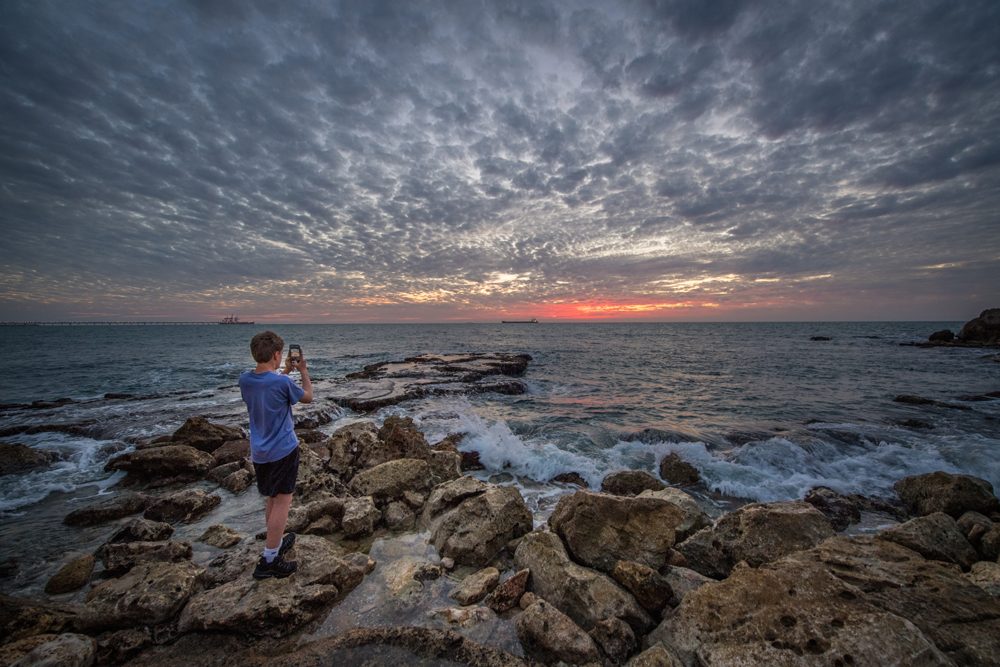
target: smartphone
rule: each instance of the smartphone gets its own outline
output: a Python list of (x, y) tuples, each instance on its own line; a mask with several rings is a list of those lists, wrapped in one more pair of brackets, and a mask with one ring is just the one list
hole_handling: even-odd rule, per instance
[(297, 344), (290, 344), (289, 347), (289, 356), (292, 364), (295, 365), (301, 361), (302, 357), (302, 353), (301, 346)]

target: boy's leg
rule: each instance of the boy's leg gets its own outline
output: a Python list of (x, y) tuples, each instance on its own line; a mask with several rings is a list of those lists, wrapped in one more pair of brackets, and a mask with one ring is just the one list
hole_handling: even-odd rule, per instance
[(268, 498), (265, 509), (267, 532), (265, 547), (269, 549), (276, 549), (280, 547), (282, 539), (287, 522), (293, 494), (279, 494)]

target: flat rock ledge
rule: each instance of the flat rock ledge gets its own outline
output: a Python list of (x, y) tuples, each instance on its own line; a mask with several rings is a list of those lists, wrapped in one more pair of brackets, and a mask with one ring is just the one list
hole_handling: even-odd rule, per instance
[(470, 354), (426, 354), (407, 358), (402, 361), (382, 362), (367, 366), (361, 371), (349, 374), (345, 378), (325, 391), (325, 395), (336, 404), (361, 412), (368, 412), (409, 400), (437, 394), (466, 394), (487, 392), (516, 395), (527, 391), (524, 382), (514, 379), (524, 373), (531, 358), (528, 354), (474, 353)]

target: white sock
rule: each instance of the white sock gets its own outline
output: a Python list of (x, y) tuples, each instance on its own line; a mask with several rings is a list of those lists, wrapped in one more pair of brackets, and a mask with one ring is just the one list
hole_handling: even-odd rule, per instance
[(263, 556), (266, 562), (269, 563), (273, 562), (278, 555), (280, 546), (272, 549), (266, 548), (263, 551)]

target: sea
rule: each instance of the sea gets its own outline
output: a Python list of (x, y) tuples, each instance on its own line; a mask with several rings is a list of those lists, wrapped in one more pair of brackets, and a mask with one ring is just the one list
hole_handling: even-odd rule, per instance
[[(1, 326), (0, 337), (7, 355), (0, 383), (0, 442), (19, 443), (53, 453), (53, 465), (27, 473), (0, 476), (0, 559), (21, 557), (27, 541), (42, 551), (63, 550), (77, 538), (57, 520), (76, 507), (115, 492), (122, 473), (105, 472), (106, 461), (147, 438), (170, 433), (193, 415), (245, 428), (248, 419), (236, 385), (239, 373), (253, 366), (248, 344), (252, 334), (267, 328), (302, 346), (316, 384), (317, 403), (332, 419), (321, 427), (327, 433), (361, 418), (382, 422), (389, 415), (411, 416), (432, 443), (452, 433), (465, 433), (460, 449), (477, 451), (486, 469), (474, 473), (486, 480), (518, 486), (541, 522), (558, 497), (576, 488), (549, 481), (559, 473), (576, 472), (597, 489), (607, 473), (632, 468), (656, 474), (660, 459), (674, 452), (700, 471), (699, 501), (717, 514), (743, 502), (798, 499), (819, 484), (840, 492), (889, 497), (894, 483), (905, 476), (939, 470), (977, 475), (1000, 489), (1000, 399), (986, 395), (1000, 391), (998, 350), (901, 346), (941, 329), (959, 330), (961, 322), (662, 323), (540, 323), (536, 324), (192, 325), (148, 326)], [(523, 395), (430, 396), (363, 415), (323, 401), (323, 389), (367, 365), (420, 353), (510, 352), (531, 354)], [(904, 394), (933, 400), (921, 406), (894, 400)]]

